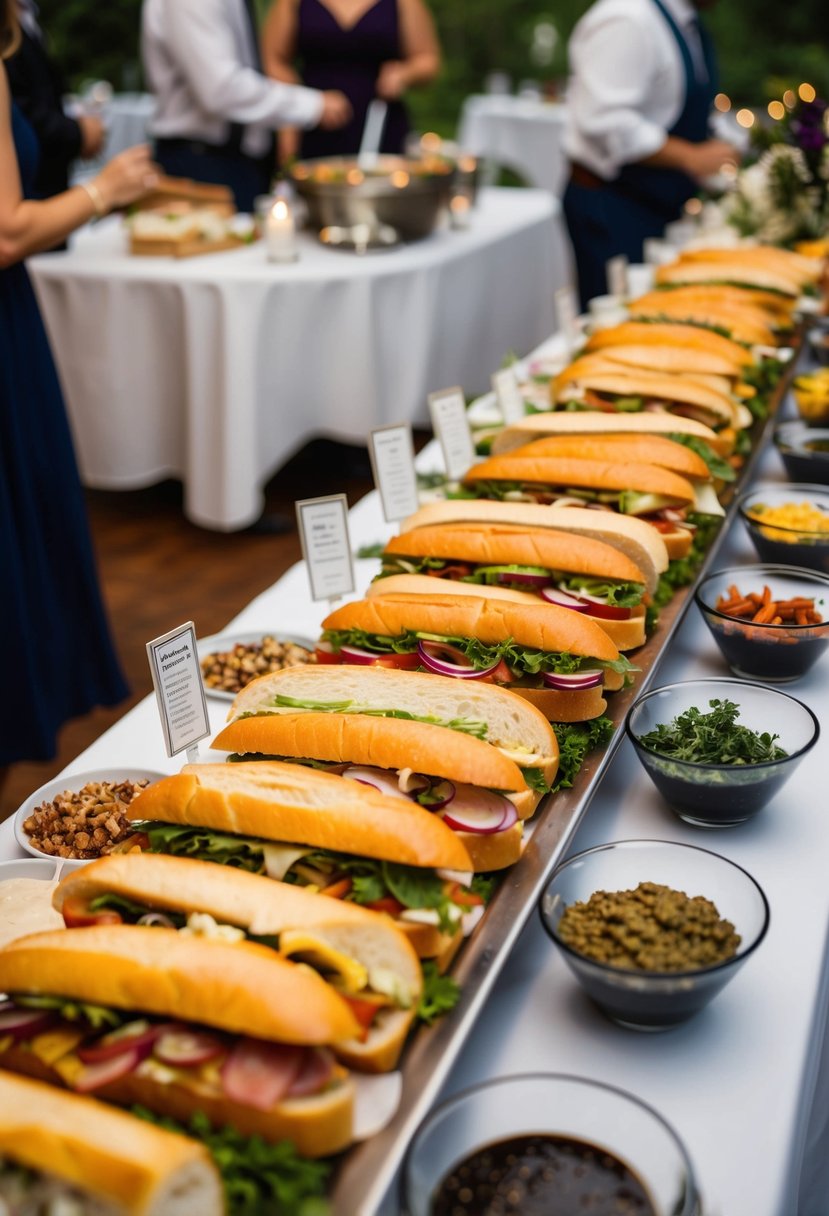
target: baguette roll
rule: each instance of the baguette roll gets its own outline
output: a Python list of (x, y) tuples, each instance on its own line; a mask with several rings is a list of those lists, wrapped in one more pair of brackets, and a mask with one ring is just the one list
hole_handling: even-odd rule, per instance
[(544, 457), (528, 458), (512, 453), (505, 456), (492, 457), (473, 466), (463, 477), (464, 484), (472, 486), (481, 481), (513, 481), (565, 489), (569, 487), (601, 491), (618, 491), (633, 490), (639, 493), (656, 495), (671, 500), (678, 506), (688, 506), (694, 502), (694, 490), (686, 478), (654, 465), (613, 460), (612, 456), (602, 460)]
[(663, 403), (667, 412), (677, 411), (717, 428), (737, 424), (739, 419), (735, 402), (728, 396), (696, 382), (688, 376), (676, 376), (620, 366), (611, 370), (605, 367), (571, 375), (568, 368), (551, 384), (551, 399), (554, 405), (582, 399), (588, 390), (606, 396), (611, 405), (613, 397), (639, 397)]
[(422, 975), (417, 956), (406, 937), (389, 918), (360, 906), (225, 866), (217, 867), (205, 861), (150, 854), (112, 854), (69, 874), (56, 888), (52, 903), (61, 912), (69, 899), (85, 905), (104, 895), (115, 895), (162, 914), (206, 913), (220, 926), (234, 926), (255, 937), (277, 938), (279, 955), (320, 967), (339, 993), (358, 999), (390, 991), (366, 1034), (337, 1043), (337, 1058), (358, 1068), (381, 1072), (395, 1066), (422, 992)]
[[(280, 958), (267, 947), (247, 942), (231, 943), (190, 937), (158, 928), (118, 925), (66, 930), (21, 938), (0, 951), (0, 987), (14, 997), (56, 997), (122, 1011), (139, 1019), (143, 1015), (193, 1022), (230, 1035), (262, 1052), (291, 1045), (303, 1048), (332, 1044), (355, 1036), (358, 1023), (346, 1004), (319, 975)], [(156, 1112), (186, 1121), (198, 1110), (218, 1125), (231, 1124), (244, 1134), (259, 1134), (269, 1140), (291, 1139), (305, 1155), (325, 1155), (345, 1147), (350, 1140), (354, 1087), (342, 1069), (317, 1095), (244, 1100), (224, 1082), (224, 1065), (178, 1068), (159, 1063), (152, 1055), (132, 1061), (131, 1071), (96, 1080), (95, 1093), (118, 1104), (143, 1103)], [(18, 1043), (12, 1035), (0, 1041), (0, 1066), (57, 1083), (77, 1086), (95, 1065), (86, 1063), (75, 1053), (87, 1033), (81, 1024), (60, 1018), (56, 1026)], [(235, 1047), (222, 1038), (222, 1049), (228, 1062)]]
[(616, 347), (645, 346), (658, 347), (664, 344), (709, 353), (729, 362), (733, 369), (741, 371), (752, 363), (752, 357), (749, 351), (738, 342), (705, 328), (677, 322), (643, 322), (632, 320), (618, 325), (594, 331), (589, 337), (584, 349), (587, 353)]
[(523, 459), (546, 458), (582, 458), (590, 460), (618, 460), (658, 466), (691, 480), (710, 481), (708, 467), (702, 457), (687, 447), (663, 436), (643, 434), (616, 434), (605, 435), (546, 436), (534, 440), (512, 451), (510, 456)]
[[(83, 1096), (65, 1092), (9, 1072), (0, 1072), (0, 1160), (47, 1177), (47, 1188), (54, 1199), (78, 1197), (82, 1211), (109, 1216), (224, 1216), (225, 1206), (221, 1180), (205, 1148), (192, 1139), (162, 1129)], [(4, 1195), (0, 1177), (0, 1198)]]
[(684, 298), (681, 289), (670, 292), (653, 292), (630, 303), (629, 310), (633, 320), (679, 320), (689, 324), (713, 326), (719, 329), (726, 329), (732, 339), (748, 346), (757, 345), (776, 345), (777, 341), (772, 326), (755, 311), (749, 311), (717, 302), (713, 303)]
[(699, 439), (719, 454), (728, 454), (728, 445), (717, 432), (703, 423), (681, 416), (652, 411), (632, 414), (580, 411), (572, 413), (553, 411), (528, 416), (502, 429), (495, 437), (491, 451), (492, 455), (500, 455), (514, 450), (543, 437), (563, 436), (658, 435), (682, 434)]
[[(781, 267), (749, 263), (743, 259), (698, 259), (692, 260), (682, 259), (675, 263), (658, 267), (655, 276), (656, 283), (665, 286), (696, 284), (710, 284), (725, 285), (730, 289), (729, 296), (733, 296), (735, 285), (738, 291), (740, 285), (751, 290), (751, 294), (763, 295), (777, 293), (796, 299), (800, 292), (801, 283), (798, 276), (789, 273)], [(772, 295), (775, 305), (780, 306), (779, 298)]]

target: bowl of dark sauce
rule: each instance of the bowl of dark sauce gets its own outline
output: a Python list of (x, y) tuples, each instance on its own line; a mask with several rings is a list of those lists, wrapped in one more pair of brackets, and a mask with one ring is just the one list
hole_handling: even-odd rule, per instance
[(677, 1133), (655, 1110), (627, 1092), (589, 1079), (561, 1074), (526, 1074), (496, 1079), (457, 1094), (430, 1113), (415, 1134), (404, 1167), (405, 1210), (412, 1216), (585, 1216), (698, 1216), (700, 1209), (697, 1186), (689, 1156)]
[(775, 432), (774, 441), (790, 479), (795, 482), (829, 485), (829, 427), (813, 427), (801, 421), (792, 421), (780, 425)]

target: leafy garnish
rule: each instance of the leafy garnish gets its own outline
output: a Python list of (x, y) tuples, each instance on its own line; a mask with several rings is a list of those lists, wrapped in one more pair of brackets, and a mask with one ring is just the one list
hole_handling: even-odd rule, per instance
[(603, 715), (587, 722), (574, 724), (552, 723), (559, 745), (559, 765), (552, 791), (572, 787), (575, 779), (587, 755), (593, 748), (606, 745), (612, 736), (615, 726), (609, 717)]
[(728, 462), (714, 451), (705, 440), (695, 435), (691, 435), (680, 432), (671, 432), (665, 436), (671, 440), (681, 444), (701, 457), (705, 462), (712, 477), (725, 482), (735, 481), (736, 472)]
[(330, 1209), (324, 1197), (330, 1165), (323, 1161), (311, 1161), (301, 1156), (289, 1141), (268, 1143), (258, 1136), (246, 1137), (231, 1127), (214, 1129), (204, 1114), (197, 1111), (186, 1125), (137, 1105), (130, 1109), (135, 1116), (170, 1131), (191, 1136), (203, 1143), (212, 1157), (222, 1179), (228, 1213), (232, 1216), (259, 1216), (266, 1212), (274, 1216), (327, 1216)]
[(370, 708), (351, 701), (332, 701), (326, 702), (292, 698), (279, 694), (274, 699), (274, 705), (278, 707), (305, 709), (318, 712), (350, 713), (362, 716), (382, 717), (421, 722), (432, 725), (440, 726), (486, 740), (488, 730), (487, 724), (481, 720), (462, 718), (445, 719), (430, 715), (420, 715), (402, 709), (390, 708)]
[(422, 965), (424, 985), (417, 1011), (417, 1019), (427, 1025), (431, 1025), (439, 1017), (453, 1009), (459, 1000), (461, 993), (460, 985), (450, 976), (440, 974), (435, 960), (426, 960)]
[(382, 556), (385, 546), (385, 542), (379, 541), (370, 544), (366, 544), (358, 548), (356, 556), (360, 559), (378, 558)]
[(133, 1018), (131, 1014), (100, 1005), (68, 999), (62, 996), (14, 994), (14, 1004), (27, 1008), (53, 1011), (59, 1014), (61, 1018), (71, 1022), (85, 1021), (94, 1031), (116, 1028)]
[(758, 732), (737, 723), (740, 707), (732, 701), (713, 698), (709, 702), (710, 712), (704, 713), (697, 707), (691, 707), (666, 724), (660, 724), (639, 739), (640, 744), (648, 750), (675, 760), (714, 765), (740, 765), (764, 763), (785, 758), (788, 753), (774, 742), (779, 735), (766, 732)]
[(528, 787), (535, 793), (541, 795), (545, 795), (550, 791), (550, 787), (541, 769), (536, 767), (521, 767), (521, 773)]

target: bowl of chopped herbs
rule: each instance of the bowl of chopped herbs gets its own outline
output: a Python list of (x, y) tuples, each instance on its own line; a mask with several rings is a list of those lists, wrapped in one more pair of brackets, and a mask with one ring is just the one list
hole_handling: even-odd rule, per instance
[(557, 869), (539, 904), (542, 923), (589, 997), (612, 1020), (633, 1030), (656, 1031), (679, 1025), (702, 1010), (735, 975), (764, 938), (769, 924), (769, 907), (763, 891), (751, 875), (730, 860), (706, 849), (667, 841), (642, 839), (615, 842), (577, 853)]
[(805, 704), (776, 689), (745, 680), (707, 679), (670, 684), (643, 694), (630, 709), (625, 726), (641, 763), (668, 804), (684, 821), (703, 828), (726, 827), (742, 823), (761, 811), (774, 797), (818, 740), (820, 727), (816, 716)]

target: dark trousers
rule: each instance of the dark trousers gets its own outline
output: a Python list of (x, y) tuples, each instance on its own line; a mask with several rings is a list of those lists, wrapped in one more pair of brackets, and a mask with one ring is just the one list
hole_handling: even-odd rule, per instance
[(225, 185), (232, 190), (238, 211), (253, 213), (255, 196), (268, 193), (275, 168), (275, 163), (272, 154), (259, 158), (248, 157), (240, 151), (213, 147), (198, 141), (171, 139), (157, 139), (155, 149), (155, 159), (167, 175), (182, 177), (209, 184)]
[(585, 309), (590, 299), (607, 293), (606, 264), (611, 257), (624, 254), (632, 264), (643, 261), (643, 242), (648, 237), (662, 237), (668, 217), (664, 213), (616, 191), (610, 186), (595, 188), (578, 185), (570, 181), (563, 197), (563, 209), (575, 256), (581, 307)]

